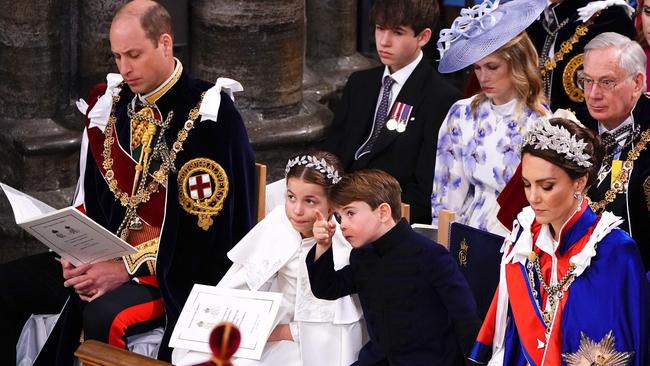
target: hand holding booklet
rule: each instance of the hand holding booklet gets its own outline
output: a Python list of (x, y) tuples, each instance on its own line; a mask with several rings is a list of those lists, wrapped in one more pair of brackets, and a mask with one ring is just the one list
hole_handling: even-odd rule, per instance
[(11, 204), (16, 223), (63, 258), (76, 266), (86, 263), (92, 263), (104, 261), (135, 253), (136, 249), (73, 207), (68, 207), (57, 210), (38, 200), (5, 184), (0, 183), (1, 187)]

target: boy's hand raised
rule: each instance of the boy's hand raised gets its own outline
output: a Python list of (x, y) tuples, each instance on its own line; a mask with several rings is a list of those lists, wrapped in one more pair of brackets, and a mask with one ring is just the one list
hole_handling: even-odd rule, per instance
[(316, 253), (318, 258), (319, 252), (323, 252), (327, 250), (331, 246), (333, 234), (334, 235), (336, 228), (335, 223), (327, 220), (322, 214), (319, 210), (316, 210), (316, 221), (314, 222), (313, 229), (314, 238), (315, 238), (318, 245), (317, 251)]

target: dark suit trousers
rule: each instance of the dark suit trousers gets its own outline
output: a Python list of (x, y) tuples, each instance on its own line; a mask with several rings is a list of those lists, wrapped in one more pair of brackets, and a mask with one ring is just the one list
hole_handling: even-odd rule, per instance
[(63, 281), (61, 264), (55, 260), (55, 253), (44, 253), (19, 259), (8, 263), (0, 264), (0, 313), (2, 317), (0, 324), (0, 365), (16, 365), (16, 344), (24, 323), (32, 313), (41, 314), (49, 314), (58, 313), (64, 305), (66, 299), (70, 293), (68, 289), (63, 287)]

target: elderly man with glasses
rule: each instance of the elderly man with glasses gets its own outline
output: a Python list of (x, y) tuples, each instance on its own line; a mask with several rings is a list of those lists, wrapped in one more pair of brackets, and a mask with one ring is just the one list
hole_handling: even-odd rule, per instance
[(599, 133), (605, 148), (605, 154), (597, 181), (588, 192), (593, 210), (598, 213), (604, 210), (610, 211), (623, 218), (624, 224), (620, 226), (632, 236), (639, 246), (646, 270), (650, 270), (650, 177), (650, 129), (650, 99), (645, 92), (646, 84), (646, 58), (643, 50), (637, 43), (620, 34), (608, 32), (598, 35), (585, 46), (584, 69), (578, 79), (578, 84), (584, 91), (585, 102), (590, 115), (594, 120), (583, 118), (583, 122)]

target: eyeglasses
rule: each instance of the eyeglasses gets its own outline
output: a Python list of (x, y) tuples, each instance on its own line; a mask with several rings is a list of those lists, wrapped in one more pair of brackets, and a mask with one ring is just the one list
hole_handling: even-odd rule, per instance
[(578, 74), (577, 83), (578, 87), (582, 90), (590, 90), (595, 86), (593, 85), (598, 85), (601, 89), (606, 91), (610, 91), (614, 90), (616, 86), (633, 76), (634, 75), (629, 75), (624, 79), (620, 81), (616, 81), (608, 79), (605, 79), (597, 81), (590, 78), (586, 77), (581, 73)]

